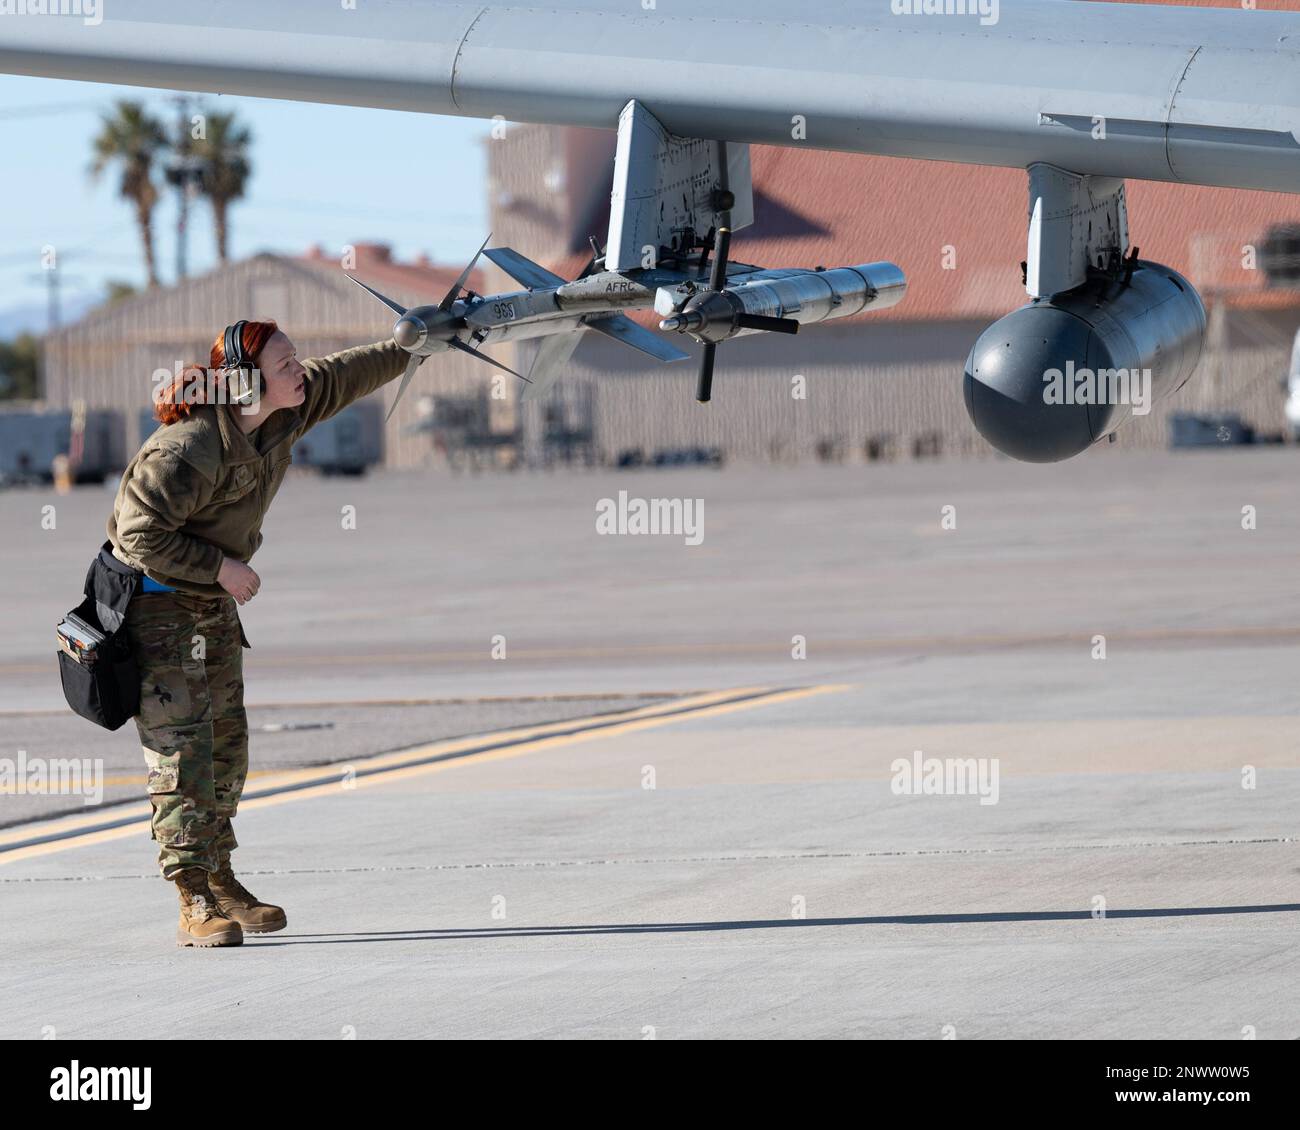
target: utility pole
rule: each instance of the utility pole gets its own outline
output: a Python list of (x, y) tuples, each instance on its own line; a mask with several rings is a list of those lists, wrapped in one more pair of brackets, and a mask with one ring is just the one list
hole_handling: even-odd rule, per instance
[(61, 286), (65, 283), (83, 281), (77, 278), (64, 275), (60, 266), (58, 258), (54, 258), (39, 274), (30, 276), (31, 281), (43, 282), (46, 286), (47, 294), (47, 331), (52, 332), (58, 328), (61, 323)]
[(58, 328), (61, 320), (60, 297), (60, 272), (58, 267), (54, 266), (44, 272), (47, 284), (47, 328), (51, 332)]
[(178, 207), (177, 219), (176, 272), (178, 281), (187, 277), (187, 237), (189, 206), (202, 177), (202, 162), (192, 154), (190, 131), (190, 96), (183, 94), (171, 96), (178, 108), (178, 117), (174, 151), (166, 166), (165, 175), (168, 182), (176, 187)]

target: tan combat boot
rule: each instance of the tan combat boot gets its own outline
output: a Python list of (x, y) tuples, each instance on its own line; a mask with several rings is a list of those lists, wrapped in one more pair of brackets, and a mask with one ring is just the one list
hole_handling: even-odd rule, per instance
[(230, 863), (226, 862), (220, 869), (209, 876), (211, 890), (221, 911), (240, 925), (246, 933), (266, 933), (281, 930), (287, 925), (287, 916), (281, 907), (261, 902), (244, 887), (234, 876)]
[(209, 947), (240, 945), (244, 935), (240, 925), (221, 910), (209, 886), (208, 873), (201, 868), (194, 867), (182, 870), (173, 876), (180, 898), (180, 917), (177, 933), (177, 945), (182, 946)]

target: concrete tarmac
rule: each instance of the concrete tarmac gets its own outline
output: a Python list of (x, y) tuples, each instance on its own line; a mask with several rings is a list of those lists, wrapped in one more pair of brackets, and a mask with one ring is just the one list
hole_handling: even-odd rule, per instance
[[(223, 952), (174, 948), (175, 893), (156, 876), (145, 805), (125, 783), (103, 808), (70, 796), (0, 797), (0, 1036), (266, 1037), (877, 1037), (898, 1038), (1300, 1038), (1297, 679), (1300, 675), (1300, 518), (1291, 448), (1132, 456), (1102, 449), (1053, 468), (999, 462), (445, 477), (388, 474), (357, 481), (293, 477), (275, 504), (256, 560), (264, 591), (244, 612), (253, 766), (235, 860), (254, 892), (287, 908), (289, 929)], [(52, 622), (73, 603), (112, 494), (84, 489), (62, 499), (31, 490), (0, 494), (0, 523), (27, 532), (0, 547), (6, 632), (0, 667), (0, 758), (23, 750), (104, 760), (108, 777), (138, 771), (133, 727), (108, 735), (66, 717), (52, 667)], [(703, 537), (597, 533), (596, 507), (625, 489), (631, 498), (703, 499)], [(909, 791), (902, 770), (916, 759), (971, 771), (939, 792)], [(56, 506), (57, 528), (41, 529), (43, 506)]]

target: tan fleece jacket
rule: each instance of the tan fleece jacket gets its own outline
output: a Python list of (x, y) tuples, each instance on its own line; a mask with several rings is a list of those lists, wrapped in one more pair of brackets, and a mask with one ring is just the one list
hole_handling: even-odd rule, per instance
[(225, 556), (247, 563), (262, 543), (261, 524), (291, 461), (291, 447), (304, 432), (402, 373), (410, 356), (391, 341), (358, 347), (303, 362), (307, 373), (305, 402), (296, 409), (280, 409), (263, 422), (252, 439), (239, 430), (231, 405), (196, 405), (185, 419), (157, 430), (143, 445), (123, 474), (106, 532), (117, 557), (158, 582), (198, 596), (225, 596), (216, 579)]

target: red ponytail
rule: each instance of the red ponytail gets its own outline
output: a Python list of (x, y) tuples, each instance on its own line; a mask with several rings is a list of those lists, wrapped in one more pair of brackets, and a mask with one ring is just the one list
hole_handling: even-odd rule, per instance
[(188, 416), (193, 405), (207, 403), (209, 378), (208, 370), (200, 364), (193, 363), (186, 366), (180, 374), (169, 383), (160, 385), (156, 388), (154, 396), (154, 415), (163, 425), (171, 425)]

